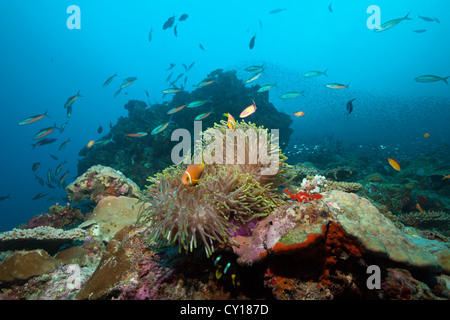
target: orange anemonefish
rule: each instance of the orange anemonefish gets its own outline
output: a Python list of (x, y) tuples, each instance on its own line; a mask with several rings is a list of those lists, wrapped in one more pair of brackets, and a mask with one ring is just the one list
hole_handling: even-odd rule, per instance
[(400, 171), (401, 169), (399, 164), (396, 160), (392, 158), (391, 158), (386, 159), (390, 162), (389, 163), (395, 170)]
[(234, 117), (230, 114), (229, 113), (225, 113), (224, 116), (228, 117), (227, 124), (228, 128), (231, 130), (235, 129), (235, 121)]
[(185, 185), (190, 185), (195, 186), (198, 182), (199, 180), (205, 165), (203, 161), (201, 165), (196, 164), (192, 164), (188, 166), (183, 176), (182, 177), (182, 184)]

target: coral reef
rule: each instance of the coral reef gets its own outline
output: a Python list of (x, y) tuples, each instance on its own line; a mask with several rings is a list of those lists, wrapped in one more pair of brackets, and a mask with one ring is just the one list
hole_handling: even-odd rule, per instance
[[(125, 106), (129, 113), (127, 117), (121, 117), (106, 136), (99, 141), (109, 141), (112, 137), (115, 143), (97, 143), (91, 149), (84, 148), (79, 152), (82, 157), (78, 164), (78, 170), (79, 176), (90, 167), (99, 163), (119, 170), (143, 188), (146, 182), (146, 178), (172, 165), (171, 154), (175, 142), (171, 141), (171, 134), (174, 129), (181, 128), (189, 131), (192, 137), (194, 133), (193, 123), (196, 116), (214, 110), (210, 116), (202, 120), (202, 128), (208, 128), (219, 122), (223, 113), (229, 113), (237, 117), (245, 107), (249, 105), (253, 98), (259, 110), (251, 116), (252, 121), (271, 129), (279, 129), (280, 141), (287, 143), (293, 131), (290, 127), (292, 120), (289, 115), (279, 111), (269, 102), (267, 94), (256, 93), (257, 87), (249, 87), (241, 80), (236, 77), (236, 70), (217, 74), (214, 84), (196, 89), (191, 92), (181, 91), (175, 94), (169, 102), (147, 106), (143, 101), (130, 100)], [(138, 139), (125, 136), (126, 134), (138, 132), (146, 132), (170, 120), (173, 120), (166, 129), (156, 135), (148, 135)], [(209, 99), (209, 102), (197, 108), (186, 108), (169, 116), (168, 111), (194, 101)]]
[(100, 200), (87, 221), (84, 222), (78, 227), (84, 229), (89, 229), (91, 233), (95, 234), (99, 240), (108, 242), (115, 234), (117, 232), (125, 226), (132, 224), (136, 222), (141, 205), (137, 203), (139, 201), (135, 198), (132, 198), (120, 196), (120, 197), (109, 196)]
[(45, 274), (54, 270), (59, 266), (60, 262), (50, 256), (43, 249), (38, 249), (33, 251), (17, 251), (13, 254), (7, 257), (0, 265), (0, 285), (5, 282), (12, 282), (20, 280), (26, 280), (34, 276)]
[(78, 203), (88, 199), (95, 205), (104, 198), (110, 196), (124, 196), (137, 198), (141, 198), (141, 192), (139, 187), (134, 182), (127, 178), (120, 172), (109, 167), (97, 165), (90, 168), (67, 187), (66, 188), (67, 196), (71, 202)]
[(450, 214), (445, 212), (439, 211), (438, 212), (432, 211), (427, 211), (421, 212), (417, 211), (417, 212), (402, 213), (397, 216), (398, 220), (404, 224), (408, 226), (414, 227), (420, 229), (430, 230), (434, 230), (439, 232), (446, 236), (450, 236)]
[[(226, 244), (234, 233), (246, 233), (251, 222), (270, 213), (282, 200), (275, 188), (285, 182), (291, 173), (290, 168), (283, 160), (287, 159), (280, 153), (275, 154), (278, 162), (275, 172), (269, 175), (263, 173), (270, 164), (259, 162), (252, 164), (247, 158), (242, 161), (233, 161), (232, 165), (224, 147), (211, 155), (204, 154), (205, 167), (198, 185), (194, 186), (184, 186), (180, 180), (185, 168), (180, 166), (169, 168), (149, 179), (151, 184), (145, 192), (146, 197), (149, 207), (142, 216), (141, 222), (148, 225), (149, 238), (159, 245), (178, 244), (179, 250), (190, 251), (197, 247), (197, 240), (201, 239), (208, 257), (214, 252), (214, 242)], [(219, 133), (217, 137), (221, 137), (220, 143), (225, 145), (227, 125), (224, 121), (205, 131), (203, 135)], [(243, 129), (257, 129), (255, 125), (242, 121), (236, 123), (236, 130)], [(245, 143), (245, 155), (251, 158), (251, 144)], [(209, 147), (210, 140), (205, 140), (203, 144), (202, 151)], [(271, 154), (279, 151), (277, 145), (267, 151)], [(220, 162), (216, 165), (209, 156)], [(237, 158), (239, 153), (233, 153)]]
[(29, 220), (27, 224), (24, 228), (30, 229), (35, 228), (39, 226), (48, 226), (61, 229), (64, 228), (68, 228), (77, 224), (82, 221), (84, 217), (79, 209), (74, 208), (68, 203), (65, 207), (57, 204), (49, 208), (49, 212), (40, 214), (36, 216)]

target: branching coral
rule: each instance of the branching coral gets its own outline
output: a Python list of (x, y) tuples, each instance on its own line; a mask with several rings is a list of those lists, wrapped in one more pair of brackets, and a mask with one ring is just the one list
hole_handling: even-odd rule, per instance
[(408, 226), (414, 227), (419, 229), (436, 230), (441, 232), (445, 235), (450, 235), (450, 214), (440, 211), (425, 211), (423, 212), (416, 212), (402, 213), (397, 216), (399, 221)]
[[(178, 244), (180, 250), (187, 252), (197, 248), (199, 238), (205, 247), (206, 256), (210, 256), (214, 251), (215, 242), (225, 244), (231, 241), (231, 236), (240, 232), (245, 232), (251, 227), (252, 223), (267, 215), (279, 204), (283, 201), (276, 187), (288, 179), (289, 167), (284, 162), (285, 158), (280, 152), (277, 164), (279, 167), (273, 175), (261, 175), (267, 164), (258, 163), (213, 164), (206, 155), (205, 161), (206, 165), (197, 186), (185, 186), (180, 182), (185, 169), (184, 165), (170, 167), (148, 179), (150, 184), (144, 193), (145, 201), (149, 206), (141, 212), (138, 223), (147, 225), (148, 238), (158, 246)], [(214, 126), (216, 130), (225, 131), (226, 123)], [(254, 124), (250, 126), (243, 121), (238, 126), (255, 128)], [(208, 148), (209, 143), (204, 143), (202, 149)]]

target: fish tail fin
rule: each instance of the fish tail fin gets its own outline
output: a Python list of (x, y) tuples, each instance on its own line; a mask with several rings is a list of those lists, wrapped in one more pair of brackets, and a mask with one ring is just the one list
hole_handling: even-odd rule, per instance
[(326, 70), (322, 72), (326, 77), (328, 77), (327, 73), (328, 69), (326, 69)]
[(407, 12), (409, 13), (402, 19), (407, 20), (413, 20), (413, 19), (408, 17), (411, 12)]
[(448, 76), (442, 79), (448, 86), (448, 81), (447, 80), (450, 76)]

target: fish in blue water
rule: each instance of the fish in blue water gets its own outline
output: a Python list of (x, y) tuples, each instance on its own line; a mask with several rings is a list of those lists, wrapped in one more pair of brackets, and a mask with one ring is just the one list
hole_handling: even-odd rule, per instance
[(104, 87), (108, 86), (117, 75), (117, 73), (115, 73), (115, 74), (109, 77), (104, 83), (102, 87), (104, 88)]
[(163, 30), (165, 30), (172, 27), (175, 21), (175, 16), (171, 16), (173, 17), (169, 17), (165, 23), (163, 25)]
[(178, 21), (184, 21), (188, 18), (188, 14), (184, 13), (186, 14), (182, 14), (179, 18)]
[(348, 113), (346, 114), (350, 114), (353, 110), (353, 106), (352, 102), (357, 99), (354, 99), (356, 98), (352, 99), (348, 102), (347, 103), (347, 111)]
[(78, 90), (78, 93), (76, 95), (72, 96), (69, 98), (68, 99), (64, 105), (64, 108), (68, 108), (72, 106), (75, 101), (76, 101), (78, 97), (83, 97), (80, 94), (80, 90)]
[(404, 20), (413, 20), (407, 16), (409, 16), (409, 12), (405, 17), (396, 19), (390, 20), (382, 24), (377, 28), (375, 28), (374, 32), (379, 32), (387, 30), (397, 25), (403, 21)]
[(2, 201), (10, 198), (10, 197), (9, 193), (7, 196), (0, 196), (0, 201)]
[(249, 48), (252, 49), (253, 49), (255, 44), (256, 34), (251, 38), (249, 45)]
[(45, 197), (50, 193), (46, 192), (41, 192), (43, 193), (39, 193), (34, 196), (32, 200), (37, 200), (41, 198)]
[(53, 127), (49, 127), (41, 129), (38, 133), (34, 134), (36, 135), (31, 139), (36, 140), (41, 139), (45, 137), (51, 133), (57, 128), (55, 123), (55, 125)]
[(71, 140), (70, 137), (69, 139), (65, 141), (60, 145), (58, 149), (59, 151), (63, 150), (66, 146)]
[(417, 82), (428, 83), (440, 81), (442, 81), (446, 83), (448, 85), (447, 79), (450, 77), (448, 76), (444, 78), (438, 76), (432, 75), (424, 75), (422, 76), (416, 77), (414, 80)]
[(20, 125), (20, 126), (30, 124), (35, 122), (41, 119), (46, 116), (48, 116), (47, 113), (47, 111), (46, 110), (44, 114), (43, 114), (31, 116), (24, 119), (17, 124)]
[(30, 144), (34, 147), (33, 148), (37, 146), (41, 146), (45, 145), (50, 144), (56, 141), (58, 139), (52, 138), (45, 138), (41, 140), (34, 144)]

